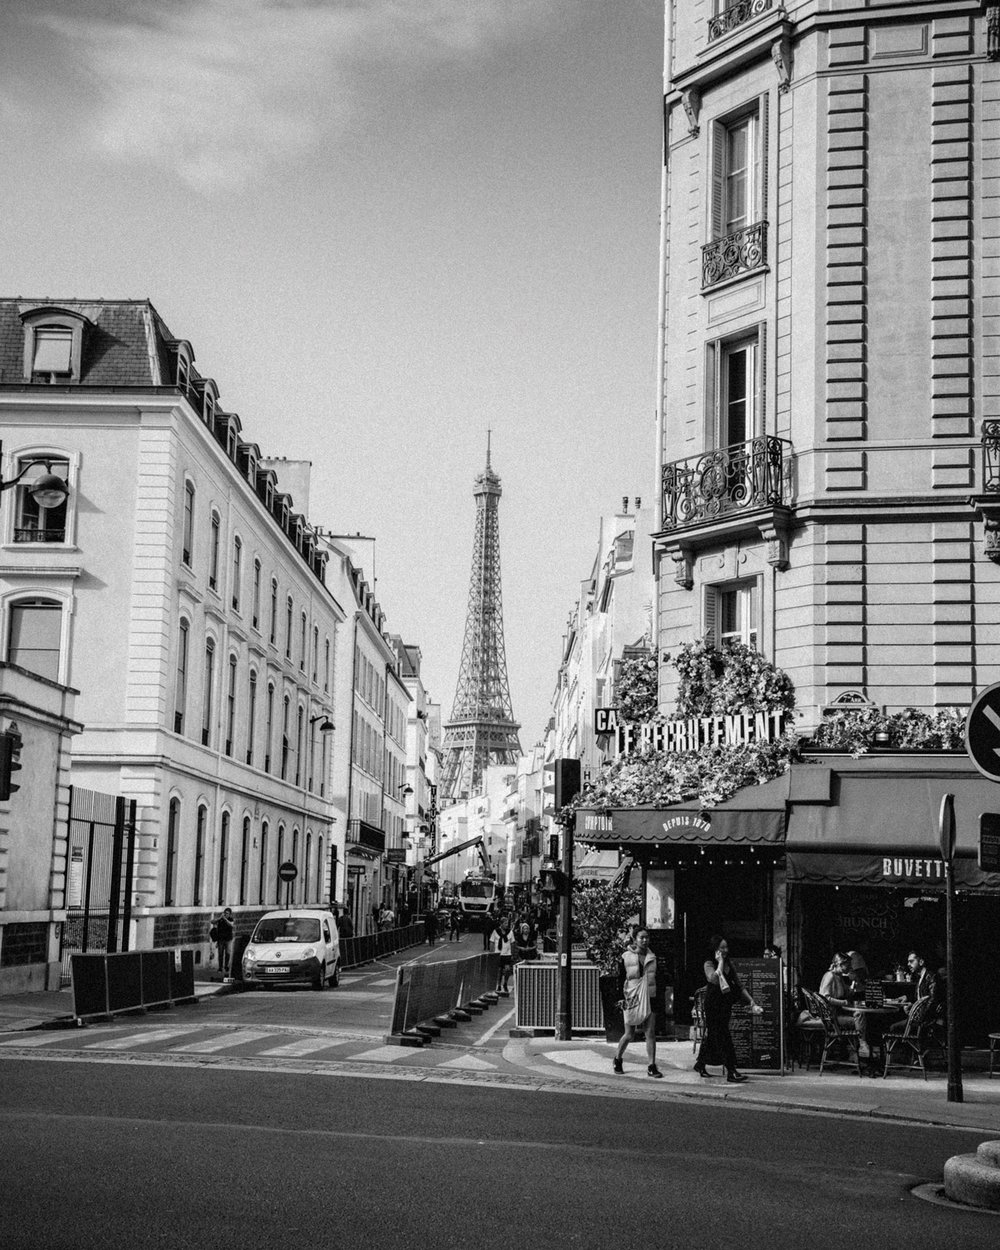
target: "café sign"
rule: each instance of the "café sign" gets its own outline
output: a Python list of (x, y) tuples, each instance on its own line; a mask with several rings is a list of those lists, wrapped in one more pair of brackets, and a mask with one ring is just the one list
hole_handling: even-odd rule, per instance
[[(616, 756), (635, 752), (658, 751), (681, 753), (695, 752), (718, 746), (745, 746), (753, 743), (774, 741), (781, 736), (786, 710), (760, 711), (745, 710), (721, 715), (672, 719), (660, 722), (625, 723), (617, 721), (604, 730), (615, 734)], [(615, 709), (600, 709), (607, 712)]]
[(945, 880), (945, 863), (942, 859), (907, 856), (883, 856), (881, 860), (881, 877), (884, 882), (915, 883), (936, 883), (943, 884)]

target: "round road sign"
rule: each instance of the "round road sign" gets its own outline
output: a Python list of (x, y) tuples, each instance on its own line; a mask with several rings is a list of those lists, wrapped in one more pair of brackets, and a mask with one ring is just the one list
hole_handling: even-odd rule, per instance
[(967, 753), (978, 771), (992, 781), (1000, 782), (1000, 682), (982, 691), (973, 702), (967, 718), (965, 740)]
[(278, 875), (279, 879), (285, 882), (290, 882), (295, 880), (298, 874), (297, 866), (292, 861), (286, 861), (281, 864), (278, 869)]

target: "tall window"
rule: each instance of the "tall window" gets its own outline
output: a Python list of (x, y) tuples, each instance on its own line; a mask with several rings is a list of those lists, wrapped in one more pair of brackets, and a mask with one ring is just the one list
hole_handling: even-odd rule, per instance
[(323, 839), (320, 835), (317, 840), (316, 873), (315, 894), (316, 900), (321, 902), (323, 898), (324, 843)]
[(305, 860), (303, 876), (303, 891), (302, 902), (305, 903), (309, 901), (309, 894), (312, 882), (312, 833), (307, 831), (305, 843)]
[[(299, 830), (294, 828), (292, 834), (291, 862), (298, 866), (299, 862)], [(295, 880), (290, 885), (289, 890), (292, 904), (297, 901), (297, 893)]]
[(218, 874), (217, 905), (221, 906), (226, 902), (227, 890), (230, 830), (230, 816), (229, 812), (224, 812), (221, 819)]
[(294, 609), (292, 596), (288, 596), (286, 603), (286, 636), (285, 655), (287, 659), (291, 659), (292, 653), (292, 643), (293, 621)]
[(264, 768), (265, 772), (270, 773), (274, 734), (274, 704), (275, 688), (273, 683), (269, 682), (267, 688), (266, 705), (265, 747)]
[(260, 560), (255, 558), (253, 568), (252, 611), (252, 617), (251, 621), (253, 629), (258, 629), (260, 621), (262, 568)]
[(711, 234), (714, 239), (725, 238), (765, 219), (765, 127), (762, 109), (755, 107), (752, 111), (713, 125), (713, 145)]
[(231, 603), (233, 610), (238, 611), (240, 607), (241, 587), (242, 542), (238, 535), (233, 542)]
[[(277, 855), (276, 862), (279, 867), (284, 861), (284, 826), (279, 823), (277, 834)], [(283, 883), (276, 876), (276, 883), (275, 896), (276, 902), (280, 905), (282, 901), (281, 895)]]
[(756, 648), (758, 644), (759, 626), (759, 584), (757, 578), (740, 582), (706, 588), (706, 632), (718, 644), (728, 640), (738, 641)]
[(190, 481), (186, 481), (184, 489), (185, 494), (184, 499), (182, 546), (182, 562), (189, 567), (193, 566), (194, 511), (195, 490), (194, 486)]
[(199, 805), (197, 813), (194, 876), (192, 903), (196, 906), (201, 905), (204, 875), (205, 840), (206, 836), (208, 809), (203, 805)]
[(330, 686), (330, 640), (325, 638), (324, 661), (324, 692), (329, 692)]
[(180, 811), (180, 802), (176, 797), (169, 801), (168, 810), (167, 837), (165, 864), (164, 893), (164, 906), (172, 906), (176, 900), (176, 875)]
[(225, 746), (225, 754), (231, 756), (233, 752), (235, 723), (237, 671), (237, 658), (235, 654), (230, 654), (229, 661), (229, 675), (227, 697)]
[(34, 456), (18, 462), (17, 471), (27, 470), (18, 487), (14, 539), (15, 543), (62, 543), (66, 541), (66, 524), (69, 499), (64, 499), (54, 506), (47, 507), (38, 502), (31, 493), (41, 476), (51, 473), (68, 482), (69, 476), (69, 462), (65, 459), (53, 459), (40, 464)]
[(13, 602), (9, 610), (9, 628), (6, 658), (8, 663), (14, 664), (53, 681), (59, 680), (62, 615), (60, 602), (41, 598), (32, 598)]
[(710, 437), (715, 447), (732, 447), (746, 442), (762, 433), (764, 425), (763, 324), (751, 334), (730, 340), (717, 341), (708, 345), (709, 373), (706, 391), (709, 400), (711, 433)]
[(258, 679), (256, 671), (251, 669), (249, 675), (248, 706), (246, 763), (252, 766), (254, 753), (257, 691), (257, 683)]
[(218, 589), (221, 522), (219, 514), (213, 511), (211, 517), (209, 587), (214, 590)]
[(184, 722), (186, 707), (187, 679), (189, 648), (189, 623), (183, 619), (179, 623), (177, 663), (175, 686), (174, 732), (180, 734), (184, 732)]
[(314, 626), (313, 631), (312, 656), (312, 680), (315, 684), (318, 678), (319, 637), (319, 631), (318, 626)]
[(285, 695), (283, 702), (282, 737), (281, 748), (280, 777), (287, 780), (290, 746), (289, 734), (290, 730), (290, 701), (289, 696)]
[(269, 641), (272, 645), (276, 644), (277, 619), (278, 599), (278, 584), (277, 579), (271, 578), (270, 613)]
[(251, 820), (249, 816), (245, 816), (243, 820), (241, 843), (240, 874), (239, 879), (239, 903), (243, 906), (247, 901), (248, 857), (249, 857)]
[(307, 614), (303, 611), (301, 615), (300, 642), (300, 653), (299, 666), (300, 670), (304, 672), (306, 668), (307, 631), (308, 627), (307, 622)]
[(203, 745), (210, 745), (213, 710), (212, 702), (214, 678), (215, 641), (210, 638), (206, 640), (203, 698), (202, 732), (201, 739)]
[(299, 706), (297, 713), (296, 740), (295, 755), (295, 786), (301, 785), (301, 778), (303, 758), (304, 712), (303, 706)]
[(263, 905), (266, 900), (269, 822), (264, 820), (261, 827), (259, 863), (258, 904)]

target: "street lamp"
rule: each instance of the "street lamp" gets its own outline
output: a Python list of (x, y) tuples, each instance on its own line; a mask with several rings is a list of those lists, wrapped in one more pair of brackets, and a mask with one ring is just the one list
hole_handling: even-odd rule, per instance
[[(0, 481), (0, 493), (17, 485), (31, 469), (41, 465), (45, 466), (46, 472), (27, 488), (28, 493), (41, 508), (52, 509), (59, 507), (69, 495), (69, 484), (51, 471), (51, 459), (47, 458), (30, 459), (14, 477), (6, 481)], [(0, 444), (0, 456), (2, 456), (2, 444)]]
[(310, 727), (319, 721), (323, 722), (318, 726), (321, 733), (331, 732), (335, 730), (335, 726), (328, 716), (322, 715), (318, 716), (310, 717), (309, 722)]

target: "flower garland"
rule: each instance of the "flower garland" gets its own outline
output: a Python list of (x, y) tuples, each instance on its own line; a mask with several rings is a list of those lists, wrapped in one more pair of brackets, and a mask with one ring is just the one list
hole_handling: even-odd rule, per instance
[(867, 706), (834, 713), (820, 723), (807, 746), (847, 752), (855, 759), (876, 747), (900, 750), (956, 750), (964, 747), (966, 710), (955, 707), (947, 708), (931, 713), (912, 708), (888, 714), (875, 707)]

